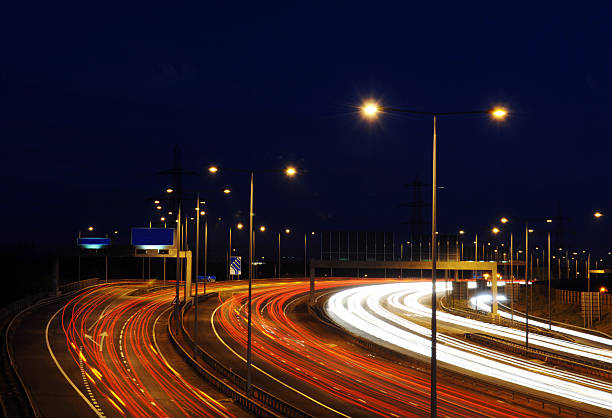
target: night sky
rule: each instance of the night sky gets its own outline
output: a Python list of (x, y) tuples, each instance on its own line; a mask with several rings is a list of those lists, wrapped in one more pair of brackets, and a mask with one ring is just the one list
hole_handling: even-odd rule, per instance
[[(562, 8), (559, 3), (513, 5), (497, 2), (426, 6), (410, 2), (325, 2), (323, 3), (207, 2), (156, 4), (124, 2), (118, 8), (106, 2), (14, 2), (3, 6), (0, 21), (2, 44), (0, 129), (3, 198), (1, 245), (26, 242), (43, 247), (70, 247), (78, 231), (93, 223), (101, 233), (118, 229), (125, 238), (129, 229), (158, 218), (148, 198), (162, 195), (170, 180), (154, 173), (171, 167), (174, 144), (180, 145), (185, 168), (200, 173), (186, 180), (185, 188), (201, 191), (212, 216), (245, 221), (248, 210), (248, 175), (226, 173), (211, 179), (205, 168), (212, 162), (222, 167), (267, 170), (296, 165), (302, 174), (291, 181), (275, 173), (255, 173), (256, 224), (265, 224), (275, 231), (287, 225), (295, 230), (384, 230), (407, 234), (408, 209), (399, 205), (412, 199), (404, 185), (417, 175), (429, 184), (431, 175), (431, 117), (384, 115), (376, 123), (363, 122), (356, 107), (371, 97), (384, 105), (432, 111), (465, 111), (504, 105), (512, 112), (505, 122), (492, 121), (486, 116), (440, 117), (438, 126), (439, 232), (486, 233), (501, 215), (512, 219), (554, 217), (558, 200), (569, 221), (566, 237), (575, 247), (607, 252), (612, 225), (611, 173), (612, 55), (611, 9), (576, 3), (574, 8)], [(228, 199), (220, 191), (228, 185), (234, 191)], [(596, 222), (592, 215), (596, 209), (607, 215)]]

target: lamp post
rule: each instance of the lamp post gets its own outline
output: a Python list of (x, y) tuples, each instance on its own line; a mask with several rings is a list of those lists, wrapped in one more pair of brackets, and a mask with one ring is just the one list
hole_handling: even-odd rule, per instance
[[(278, 263), (277, 278), (280, 278), (281, 274), (281, 231), (279, 231), (278, 234)], [(283, 232), (287, 235), (289, 235), (291, 231), (289, 228), (285, 228)]]
[(200, 218), (205, 212), (200, 210), (200, 196), (197, 192), (195, 212), (196, 210), (196, 244), (195, 277), (195, 284), (194, 307), (194, 355), (197, 356), (198, 348), (197, 340), (198, 328), (198, 289), (199, 267), (199, 253), (200, 231)]
[(436, 261), (437, 256), (436, 251), (436, 225), (437, 203), (437, 185), (436, 181), (437, 171), (437, 122), (438, 116), (454, 115), (489, 114), (498, 119), (503, 119), (507, 114), (507, 110), (500, 108), (474, 111), (460, 112), (426, 112), (413, 110), (383, 107), (373, 102), (369, 102), (364, 104), (361, 108), (363, 115), (370, 119), (376, 118), (377, 114), (382, 112), (405, 113), (427, 115), (433, 118), (432, 176), (432, 213), (431, 230), (432, 236), (431, 243), (432, 277), (432, 301), (431, 338), (431, 407), (430, 411), (432, 417), (437, 417), (437, 352), (436, 354), (437, 325), (436, 310), (437, 306), (436, 291)]
[[(247, 378), (246, 393), (249, 398), (251, 396), (252, 376), (252, 292), (253, 270), (253, 265), (254, 261), (253, 257), (254, 235), (253, 231), (254, 201), (254, 170), (227, 170), (232, 171), (246, 172), (250, 173), (250, 192), (249, 215), (249, 268), (248, 291), (247, 316)], [(288, 167), (282, 171), (289, 177), (293, 177), (297, 174), (297, 170), (293, 167)], [(219, 170), (217, 166), (212, 166), (207, 169), (212, 174), (216, 174)], [(265, 170), (276, 172), (279, 170)]]

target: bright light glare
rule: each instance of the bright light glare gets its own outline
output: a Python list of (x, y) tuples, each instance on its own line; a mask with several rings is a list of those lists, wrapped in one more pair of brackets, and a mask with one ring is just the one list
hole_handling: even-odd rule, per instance
[(231, 192), (231, 190), (227, 188), (223, 190), (223, 193), (226, 194), (230, 194)]
[(93, 231), (94, 229), (94, 227), (93, 226), (89, 226), (88, 229), (89, 231)]
[(500, 221), (505, 224), (506, 223), (510, 220), (506, 219), (508, 218), (502, 217)]
[(208, 171), (213, 174), (218, 172), (218, 168), (216, 166), (212, 166), (210, 167), (209, 167)]
[(169, 188), (167, 188), (166, 191), (168, 193), (173, 193), (173, 189)]
[(599, 218), (603, 216), (604, 215), (600, 212), (595, 212), (594, 215), (595, 218)]
[(380, 109), (377, 103), (373, 102), (366, 102), (361, 108), (362, 113), (364, 117), (369, 118), (371, 119), (376, 117), (376, 116), (380, 110)]
[(242, 228), (243, 230), (244, 225), (242, 223), (238, 223), (237, 225), (237, 229), (241, 230)]
[(266, 227), (262, 225), (263, 226), (259, 226), (261, 227), (259, 228), (261, 232), (264, 232), (266, 229)]
[(493, 227), (492, 230), (493, 233), (496, 234), (500, 232), (499, 228), (495, 227)]
[(291, 230), (288, 228), (286, 228), (284, 232), (287, 234), (290, 234)]
[(292, 177), (296, 175), (297, 174), (297, 170), (293, 167), (289, 167), (285, 170), (285, 174), (290, 177)]
[(507, 115), (508, 113), (506, 109), (499, 107), (491, 110), (491, 115), (496, 119), (504, 119)]

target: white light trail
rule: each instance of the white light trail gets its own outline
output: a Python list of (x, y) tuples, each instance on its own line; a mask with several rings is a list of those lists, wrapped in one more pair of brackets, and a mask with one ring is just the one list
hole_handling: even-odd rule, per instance
[[(431, 283), (418, 282), (363, 286), (342, 291), (331, 296), (325, 307), (328, 316), (336, 323), (354, 333), (404, 352), (408, 351), (429, 357), (431, 350), (430, 340), (431, 330), (419, 324), (431, 316), (431, 310), (418, 302), (431, 291)], [(438, 334), (438, 358), (440, 362), (531, 389), (612, 410), (612, 384), (545, 366), (471, 344), (459, 339)], [(506, 338), (519, 338), (524, 332), (455, 316), (440, 311), (437, 320), (487, 333), (495, 333)], [(563, 345), (563, 340), (537, 335), (542, 338), (541, 344)], [(598, 349), (595, 356), (612, 359), (611, 351)], [(437, 292), (445, 291), (447, 284), (438, 281)], [(578, 345), (582, 354), (592, 347)]]

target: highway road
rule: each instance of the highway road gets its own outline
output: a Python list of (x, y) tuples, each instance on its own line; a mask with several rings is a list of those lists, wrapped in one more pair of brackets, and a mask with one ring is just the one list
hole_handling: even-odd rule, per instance
[[(331, 328), (316, 321), (306, 311), (305, 297), (309, 282), (287, 281), (280, 283), (260, 283), (255, 287), (253, 299), (253, 322), (254, 384), (274, 393), (283, 393), (283, 398), (314, 416), (423, 416), (429, 414), (429, 373), (415, 370), (400, 362), (385, 359), (349, 342)], [(209, 306), (200, 308), (201, 316), (199, 342), (204, 349), (243, 375), (246, 341), (246, 297), (244, 292), (220, 292), (217, 307)], [(442, 379), (439, 385), (439, 416), (532, 416), (547, 415), (546, 411), (529, 409), (495, 396), (494, 392), (483, 389), (476, 391)], [(321, 281), (317, 286), (320, 290), (353, 287), (354, 281)], [(193, 317), (188, 315), (185, 320), (188, 329)]]
[[(591, 407), (602, 408), (599, 412), (605, 415), (612, 411), (612, 383), (547, 366), (485, 348), (448, 334), (459, 334), (463, 332), (481, 332), (524, 342), (524, 332), (495, 325), (488, 324), (441, 312), (437, 315), (440, 326), (438, 336), (438, 359), (441, 366), (514, 388), (518, 386), (531, 391), (537, 391), (550, 398), (562, 398), (565, 403), (577, 402), (583, 408)], [(431, 332), (428, 325), (431, 317), (431, 309), (422, 303), (431, 293), (431, 284), (413, 282), (366, 286), (341, 291), (329, 298), (325, 307), (327, 314), (338, 324), (354, 333), (403, 353), (425, 357), (429, 357), (431, 348), (430, 341)], [(533, 345), (583, 357), (595, 358), (601, 361), (611, 361), (612, 355), (611, 350), (576, 343), (556, 338), (534, 334), (530, 340)], [(599, 337), (592, 337), (597, 339), (597, 345), (605, 344), (612, 345), (612, 340), (605, 341)], [(446, 289), (446, 283), (441, 282), (436, 290), (443, 293)]]
[(160, 289), (139, 295), (147, 285), (137, 282), (97, 286), (70, 298), (62, 298), (39, 306), (21, 315), (14, 324), (15, 332), (13, 343), (15, 348), (17, 368), (29, 391), (39, 415), (52, 417), (85, 416), (247, 416), (245, 412), (205, 383), (175, 351), (167, 339), (167, 317), (174, 295), (174, 289)]
[[(202, 380), (169, 344), (166, 325), (175, 289), (149, 288), (147, 283), (136, 281), (96, 286), (78, 294), (48, 301), (20, 315), (13, 324), (16, 365), (41, 416), (201, 416), (247, 416), (244, 411)], [(429, 410), (429, 372), (414, 368), (414, 362), (382, 357), (346, 339), (343, 334), (313, 318), (307, 311), (308, 282), (300, 280), (255, 281), (253, 303), (254, 383), (313, 416), (425, 416)], [(428, 352), (428, 308), (424, 304), (431, 284), (362, 280), (357, 287), (354, 280), (324, 280), (317, 285), (329, 316), (350, 331), (414, 357), (427, 359)], [(597, 412), (609, 407), (612, 394), (610, 383), (566, 372), (475, 346), (469, 346), (455, 334), (477, 329), (481, 332), (503, 332), (486, 324), (463, 322), (440, 313), (440, 358), (441, 366), (504, 384), (502, 376), (514, 379), (508, 386), (535, 389), (557, 400), (560, 393), (570, 405)], [(200, 303), (199, 342), (202, 348), (233, 370), (245, 376), (246, 318), (246, 283), (242, 281), (213, 283), (206, 288), (219, 294)], [(484, 385), (475, 389), (443, 374), (438, 385), (439, 415), (451, 417), (496, 416), (554, 416), (555, 410), (527, 407)], [(184, 320), (188, 333), (193, 329), (193, 309), (189, 309)], [(597, 341), (595, 355), (606, 357), (605, 341)], [(540, 343), (565, 345), (547, 338)], [(586, 353), (585, 344), (580, 344), (580, 354)], [(493, 369), (497, 377), (489, 377)]]

